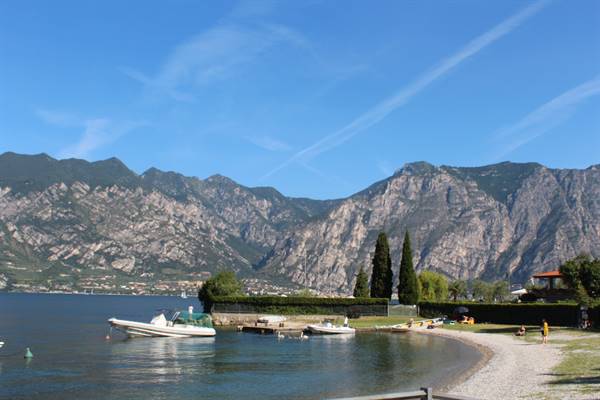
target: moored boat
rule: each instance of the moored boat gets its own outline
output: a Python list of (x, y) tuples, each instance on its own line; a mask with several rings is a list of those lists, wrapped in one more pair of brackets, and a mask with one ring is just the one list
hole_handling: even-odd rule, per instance
[(112, 327), (125, 333), (130, 337), (174, 337), (178, 338), (191, 337), (200, 337), (215, 336), (216, 332), (212, 325), (212, 321), (210, 315), (202, 313), (194, 313), (191, 309), (188, 311), (176, 311), (168, 320), (165, 316), (165, 311), (158, 314), (148, 323), (134, 321), (122, 320), (115, 318), (110, 318), (108, 321)]
[(348, 326), (348, 322), (347, 317), (343, 326), (334, 325), (330, 320), (326, 320), (322, 323), (318, 324), (311, 324), (307, 325), (307, 329), (314, 334), (355, 334), (355, 329)]

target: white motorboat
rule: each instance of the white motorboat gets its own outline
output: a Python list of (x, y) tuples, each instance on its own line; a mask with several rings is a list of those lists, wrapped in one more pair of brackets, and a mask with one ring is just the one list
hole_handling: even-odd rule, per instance
[(148, 323), (124, 320), (111, 317), (108, 321), (111, 326), (125, 333), (130, 337), (174, 337), (178, 338), (191, 337), (200, 337), (215, 336), (216, 332), (212, 325), (212, 321), (210, 315), (202, 313), (194, 313), (191, 307), (189, 311), (180, 311), (174, 312), (171, 318), (167, 319), (164, 311), (156, 316)]
[(343, 326), (335, 325), (330, 320), (326, 320), (322, 323), (318, 324), (312, 324), (306, 325), (309, 331), (314, 334), (355, 334), (355, 329), (348, 326), (348, 322), (347, 318), (346, 318)]
[(4, 342), (2, 341), (0, 341), (0, 348), (2, 348), (4, 344)]

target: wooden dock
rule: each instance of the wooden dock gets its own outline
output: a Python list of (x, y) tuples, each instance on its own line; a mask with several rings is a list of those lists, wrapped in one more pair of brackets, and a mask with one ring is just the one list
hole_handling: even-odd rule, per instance
[(245, 324), (237, 326), (237, 330), (242, 332), (246, 332), (260, 334), (278, 334), (278, 332), (284, 333), (298, 333), (303, 332), (306, 328), (305, 324), (290, 323), (278, 324), (274, 324), (256, 323), (254, 324)]

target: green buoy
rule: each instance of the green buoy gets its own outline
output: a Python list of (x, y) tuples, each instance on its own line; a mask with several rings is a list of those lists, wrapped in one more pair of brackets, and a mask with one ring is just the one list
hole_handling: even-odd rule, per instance
[(30, 348), (26, 348), (26, 351), (24, 357), (25, 358), (30, 359), (28, 358), (33, 358), (33, 355), (31, 351), (30, 352)]

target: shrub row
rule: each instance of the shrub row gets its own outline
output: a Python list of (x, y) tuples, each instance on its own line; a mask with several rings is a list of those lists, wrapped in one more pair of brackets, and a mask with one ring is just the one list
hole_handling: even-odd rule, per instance
[(305, 315), (310, 314), (322, 314), (349, 315), (355, 317), (363, 315), (388, 315), (388, 299), (358, 298), (331, 298), (307, 297), (250, 296), (227, 296), (225, 297), (215, 297), (211, 299), (210, 309), (204, 311), (211, 312), (236, 313), (254, 313), (295, 314)]
[(463, 306), (469, 309), (467, 315), (475, 318), (476, 322), (483, 322), (505, 324), (513, 324), (517, 325), (522, 324), (539, 325), (542, 319), (546, 319), (550, 325), (559, 326), (578, 326), (579, 306), (574, 304), (518, 303), (501, 304), (491, 303), (457, 302), (419, 302), (419, 314), (426, 317), (434, 317), (443, 315), (452, 316), (453, 312), (456, 307)]

